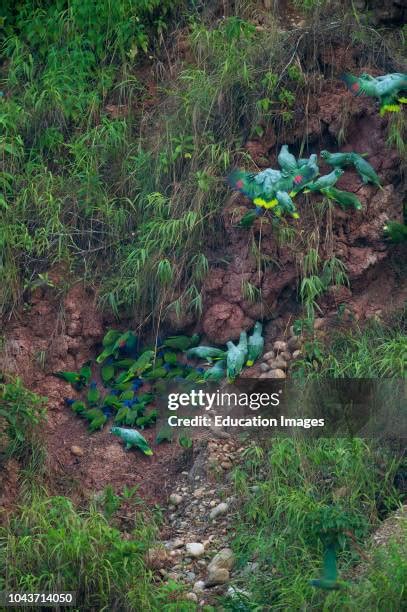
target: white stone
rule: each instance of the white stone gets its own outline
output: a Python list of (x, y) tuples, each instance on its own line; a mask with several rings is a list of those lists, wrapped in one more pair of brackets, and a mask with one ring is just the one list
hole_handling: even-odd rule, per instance
[(196, 592), (202, 592), (205, 588), (205, 582), (201, 580), (197, 580), (199, 581), (195, 582), (193, 589)]
[(178, 505), (181, 503), (183, 499), (181, 495), (174, 493), (172, 494), (171, 494), (169, 498), (169, 502), (174, 505)]
[(193, 542), (191, 543), (187, 543), (186, 546), (186, 551), (191, 557), (196, 558), (200, 557), (204, 554), (205, 550), (204, 545), (201, 543)]

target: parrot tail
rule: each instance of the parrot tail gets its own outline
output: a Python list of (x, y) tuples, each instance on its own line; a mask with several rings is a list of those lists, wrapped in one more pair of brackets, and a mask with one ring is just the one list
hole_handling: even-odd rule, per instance
[(248, 367), (252, 367), (254, 365), (254, 361), (253, 360), (249, 360), (246, 362), (246, 366)]

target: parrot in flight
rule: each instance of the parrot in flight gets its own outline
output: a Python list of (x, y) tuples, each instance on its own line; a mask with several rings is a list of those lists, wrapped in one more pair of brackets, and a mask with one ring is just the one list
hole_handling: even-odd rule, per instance
[(401, 92), (407, 91), (407, 74), (403, 73), (394, 73), (376, 77), (364, 73), (359, 78), (347, 72), (341, 77), (351, 92), (357, 96), (363, 95), (378, 98), (380, 105), (380, 114), (383, 115), (386, 111), (393, 112), (399, 112), (401, 108), (400, 103), (406, 103), (407, 99), (403, 97), (399, 97)]
[(310, 580), (310, 585), (319, 588), (326, 590), (337, 590), (341, 588), (341, 584), (337, 580), (338, 572), (337, 572), (336, 549), (335, 544), (331, 543), (325, 547), (323, 558), (323, 573), (321, 578)]

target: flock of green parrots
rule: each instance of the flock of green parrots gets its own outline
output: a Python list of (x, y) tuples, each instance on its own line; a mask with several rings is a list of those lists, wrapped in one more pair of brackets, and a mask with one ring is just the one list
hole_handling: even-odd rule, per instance
[[(164, 392), (169, 381), (200, 384), (210, 381), (220, 382), (226, 377), (231, 381), (238, 377), (245, 364), (250, 367), (262, 355), (264, 348), (264, 339), (262, 335), (262, 324), (257, 322), (250, 337), (242, 331), (238, 345), (230, 341), (224, 349), (199, 344), (199, 335), (187, 336), (183, 335), (169, 337), (162, 341), (158, 339), (157, 344), (138, 350), (138, 339), (132, 331), (121, 332), (116, 330), (109, 330), (104, 337), (102, 343), (102, 351), (97, 357), (94, 364), (88, 362), (83, 365), (78, 372), (68, 371), (60, 371), (53, 374), (69, 383), (76, 391), (81, 392), (81, 398), (65, 398), (65, 402), (75, 414), (87, 421), (89, 431), (101, 430), (112, 416), (115, 427), (110, 431), (119, 436), (128, 444), (137, 446), (147, 454), (151, 454), (145, 439), (141, 436), (132, 442), (126, 441), (126, 429), (121, 426), (144, 429), (154, 425), (158, 418), (157, 409), (152, 406), (157, 396)], [(93, 379), (93, 366), (99, 366), (102, 385), (98, 386), (97, 382)], [(158, 436), (157, 442), (169, 439)], [(201, 365), (196, 365), (197, 361), (206, 362)]]
[[(321, 158), (334, 169), (328, 174), (319, 177), (319, 168), (317, 164), (317, 155), (313, 154), (307, 159), (297, 159), (289, 151), (287, 145), (283, 145), (278, 156), (279, 169), (268, 168), (258, 173), (251, 173), (238, 169), (232, 171), (227, 179), (231, 188), (243, 194), (253, 202), (255, 208), (247, 212), (240, 220), (239, 227), (250, 228), (257, 218), (267, 210), (271, 210), (276, 222), (285, 214), (297, 220), (299, 216), (293, 200), (298, 193), (320, 193), (330, 200), (335, 202), (345, 209), (351, 208), (362, 210), (362, 204), (355, 194), (338, 189), (334, 186), (344, 172), (343, 167), (353, 165), (364, 183), (371, 183), (381, 188), (379, 177), (369, 162), (365, 159), (365, 155), (354, 152), (340, 152), (332, 153), (325, 150), (321, 152)], [(359, 78), (347, 73), (341, 77), (355, 96), (364, 95), (375, 97), (379, 99), (381, 115), (385, 112), (399, 112), (402, 104), (407, 102), (407, 98), (400, 97), (400, 93), (407, 90), (407, 75), (400, 72), (377, 77), (362, 74)], [(385, 237), (394, 242), (402, 242), (406, 240), (407, 226), (392, 220), (384, 228)]]

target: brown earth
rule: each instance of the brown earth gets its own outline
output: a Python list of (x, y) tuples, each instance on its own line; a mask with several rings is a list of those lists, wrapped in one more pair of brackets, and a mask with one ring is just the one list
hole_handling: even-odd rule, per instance
[[(261, 139), (247, 141), (246, 147), (259, 167), (275, 166), (277, 150), (284, 141), (298, 154), (303, 137), (308, 147), (307, 154), (325, 149), (364, 152), (381, 178), (383, 191), (371, 185), (363, 185), (354, 171), (349, 168), (337, 186), (356, 193), (363, 205), (363, 211), (344, 211), (336, 206), (327, 212), (312, 210), (306, 196), (298, 197), (297, 203), (301, 216), (299, 221), (286, 223), (297, 230), (293, 244), (283, 244), (277, 240), (268, 218), (256, 221), (253, 232), (236, 228), (236, 223), (250, 205), (244, 197), (231, 196), (224, 208), (225, 242), (212, 259), (230, 262), (211, 267), (204, 285), (204, 306), (202, 319), (173, 322), (172, 329), (178, 331), (185, 327), (203, 332), (208, 341), (221, 344), (238, 337), (241, 330), (250, 328), (258, 318), (266, 321), (266, 348), (301, 313), (297, 293), (301, 261), (310, 245), (317, 247), (322, 259), (335, 255), (347, 265), (351, 288), (335, 287), (320, 299), (321, 315), (333, 318), (339, 305), (345, 304), (359, 322), (374, 316), (383, 316), (400, 307), (407, 298), (407, 283), (401, 281), (397, 261), (405, 257), (405, 248), (387, 245), (382, 238), (382, 228), (387, 219), (401, 220), (405, 188), (400, 179), (400, 160), (397, 152), (386, 146), (388, 119), (379, 116), (375, 101), (353, 97), (338, 80), (321, 81), (319, 95), (309, 100), (298, 100), (298, 113), (304, 113), (296, 128), (277, 134), (270, 127)], [(74, 283), (65, 295), (61, 294), (65, 272), (56, 268), (48, 274), (57, 286), (35, 290), (27, 300), (27, 306), (4, 325), (5, 347), (0, 359), (0, 369), (19, 375), (30, 389), (49, 398), (49, 414), (44, 434), (48, 450), (52, 481), (56, 491), (69, 493), (80, 498), (111, 484), (118, 490), (125, 485), (140, 485), (140, 495), (152, 503), (165, 499), (177, 472), (182, 470), (186, 459), (178, 445), (164, 445), (154, 448), (155, 455), (150, 459), (134, 451), (126, 453), (120, 441), (104, 431), (89, 435), (83, 423), (64, 405), (63, 398), (72, 394), (72, 387), (50, 375), (53, 371), (76, 369), (95, 355), (106, 328), (115, 323), (111, 316), (98, 311), (96, 290)], [(10, 464), (3, 470), (0, 497), (7, 487), (9, 499), (15, 496), (17, 465)], [(334, 61), (350, 70), (354, 64), (352, 50), (337, 48)], [(242, 295), (243, 283), (249, 283), (261, 291), (261, 301), (253, 303)], [(258, 245), (269, 263), (261, 272), (253, 252), (253, 242)], [(329, 68), (333, 61), (332, 52), (321, 58), (321, 64)], [(119, 116), (125, 110), (112, 104), (109, 112)], [(71, 446), (80, 446), (84, 453), (79, 456), (72, 453)], [(123, 330), (132, 324), (127, 320), (117, 325)], [(339, 148), (337, 142), (344, 138), (347, 143)], [(146, 437), (151, 440), (155, 433), (146, 431)], [(321, 163), (321, 173), (331, 170)], [(156, 95), (152, 87), (151, 99)]]

